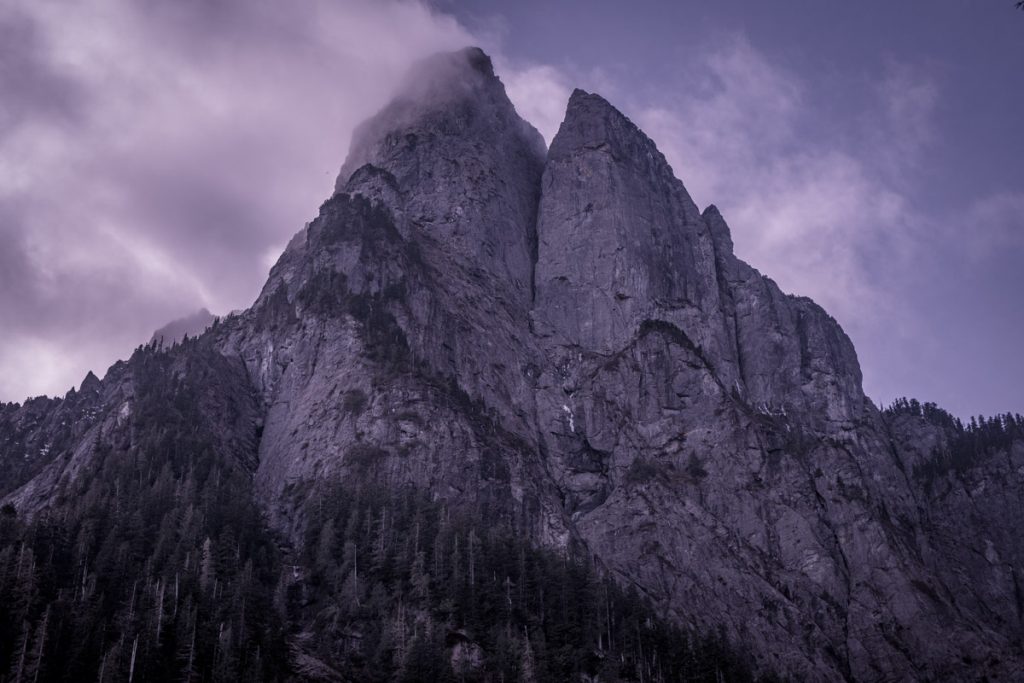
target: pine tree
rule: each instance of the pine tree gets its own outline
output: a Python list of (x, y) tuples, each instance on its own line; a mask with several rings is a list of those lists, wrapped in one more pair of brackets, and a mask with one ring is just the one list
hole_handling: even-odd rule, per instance
[(199, 582), (204, 592), (208, 592), (212, 590), (215, 577), (215, 572), (213, 564), (212, 541), (208, 535), (203, 544), (199, 569)]

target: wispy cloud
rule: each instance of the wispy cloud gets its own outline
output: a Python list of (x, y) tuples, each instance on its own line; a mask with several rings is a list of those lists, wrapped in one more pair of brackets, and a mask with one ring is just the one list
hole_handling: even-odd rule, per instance
[(947, 230), (957, 230), (956, 241), (959, 246), (966, 249), (966, 255), (976, 262), (983, 261), (997, 253), (1024, 250), (1024, 192), (1002, 192), (982, 197), (972, 203), (962, 221), (952, 221), (946, 225)]
[(567, 102), (574, 85), (563, 71), (549, 65), (535, 65), (522, 67), (517, 69), (512, 65), (498, 63), (499, 71), (509, 97), (516, 106), (519, 115), (534, 125), (544, 137), (546, 142), (550, 143), (564, 117)]

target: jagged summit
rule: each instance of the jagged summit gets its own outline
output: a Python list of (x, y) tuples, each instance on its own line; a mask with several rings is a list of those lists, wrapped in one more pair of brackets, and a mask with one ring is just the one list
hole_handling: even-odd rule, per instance
[(717, 315), (719, 307), (713, 252), (705, 226), (693, 202), (654, 143), (637, 126), (602, 97), (576, 89), (569, 100), (565, 118), (550, 147), (538, 217), (539, 255), (536, 278), (538, 307), (548, 309), (546, 317), (557, 332), (586, 347), (609, 352), (634, 335), (642, 320), (667, 316), (693, 331), (699, 342), (707, 348), (717, 347), (699, 330), (721, 331), (721, 321), (709, 326), (697, 324), (697, 318)]
[(413, 65), (403, 79), (392, 100), (380, 113), (358, 126), (353, 135), (350, 151), (336, 181), (336, 190), (343, 190), (351, 175), (364, 164), (380, 160), (385, 137), (394, 137), (417, 130), (446, 135), (466, 134), (465, 126), (501, 126), (511, 128), (512, 133), (523, 138), (525, 145), (542, 157), (546, 150), (542, 136), (529, 124), (518, 117), (500, 79), (495, 75), (490, 57), (479, 48), (469, 47), (458, 51), (435, 54)]
[(464, 96), (483, 90), (493, 90), (501, 86), (500, 79), (496, 76), (490, 56), (478, 47), (467, 47), (457, 51), (437, 53), (422, 60), (412, 66), (403, 79), (396, 94), (396, 98), (409, 99), (421, 99), (434, 98), (438, 101), (459, 96)]
[(566, 113), (557, 135), (552, 141), (551, 154), (554, 158), (571, 152), (581, 146), (611, 146), (617, 144), (634, 144), (644, 147), (649, 146), (653, 147), (654, 143), (628, 118), (602, 96), (576, 88), (571, 94), (566, 107)]
[(420, 81), (433, 75), (440, 75), (450, 79), (452, 72), (463, 73), (468, 68), (478, 73), (488, 81), (497, 79), (491, 58), (481, 48), (474, 46), (469, 46), (455, 51), (438, 53), (421, 61), (411, 69), (407, 77), (407, 81)]
[(80, 385), (80, 393), (89, 392), (94, 392), (99, 391), (102, 385), (101, 381), (90, 369)]
[(535, 217), (546, 150), (541, 134), (518, 116), (499, 79), (494, 75), (490, 60), (478, 47), (436, 55), (414, 66), (394, 99), (379, 113), (356, 129), (349, 154), (338, 177), (337, 191), (363, 195), (385, 203), (395, 216), (398, 229), (403, 235), (424, 234), (435, 240), (455, 257), (494, 273), (505, 295), (525, 307), (532, 296), (531, 270), (535, 245)]
[(652, 177), (656, 176), (667, 184), (679, 186), (688, 203), (692, 204), (682, 182), (677, 178), (668, 162), (655, 143), (631, 120), (601, 95), (577, 88), (572, 93), (567, 105), (565, 118), (552, 142), (548, 157), (557, 160), (584, 150), (602, 150), (613, 156), (619, 162), (641, 167), (643, 173)]

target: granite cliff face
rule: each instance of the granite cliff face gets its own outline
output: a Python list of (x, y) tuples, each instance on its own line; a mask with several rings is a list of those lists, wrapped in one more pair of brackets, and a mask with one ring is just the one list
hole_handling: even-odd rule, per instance
[[(275, 529), (297, 540), (307, 529), (302, 506), (327, 481), (406, 483), (428, 490), (434, 498), (503, 522), (539, 544), (587, 552), (622, 583), (636, 586), (674, 619), (700, 630), (723, 629), (763, 669), (805, 680), (1014, 680), (1024, 673), (1020, 572), (1024, 570), (1024, 443), (1017, 441), (983, 461), (922, 481), (921, 466), (949, 446), (952, 434), (918, 415), (881, 413), (863, 394), (855, 349), (836, 321), (810, 300), (785, 294), (770, 280), (734, 256), (728, 225), (713, 205), (701, 213), (652, 141), (602, 97), (576, 90), (548, 151), (536, 131), (518, 117), (486, 55), (470, 49), (432, 58), (414, 69), (402, 94), (358, 130), (332, 196), (288, 246), (252, 308), (220, 321), (194, 345), (168, 350), (168, 371), (205, 387), (204, 414), (224, 441), (217, 446), (252, 472), (258, 497)], [(130, 449), (134, 437), (125, 425), (136, 402), (135, 357), (67, 396), (0, 408), (0, 447), (5, 499), (30, 515), (53, 505), (98, 447)]]

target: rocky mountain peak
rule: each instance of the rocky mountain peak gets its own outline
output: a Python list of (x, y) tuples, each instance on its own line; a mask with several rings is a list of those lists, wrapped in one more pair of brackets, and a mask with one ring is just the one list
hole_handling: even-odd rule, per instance
[(733, 243), (729, 227), (719, 210), (714, 204), (710, 204), (702, 213), (702, 217), (710, 231), (715, 245), (716, 255), (719, 258), (724, 258), (728, 255), (733, 254)]
[(600, 95), (577, 88), (571, 94), (567, 104), (565, 117), (556, 137), (552, 142), (551, 157), (556, 158), (569, 153), (582, 146), (606, 147), (634, 137), (641, 146), (654, 145), (627, 117)]
[(606, 153), (620, 163), (634, 166), (639, 174), (650, 180), (658, 180), (675, 186), (672, 191), (682, 193), (689, 208), (696, 212), (696, 208), (665, 158), (656, 145), (634, 122), (600, 95), (576, 88), (573, 92), (568, 102), (564, 120), (551, 144), (549, 159), (559, 161), (575, 154), (593, 151)]
[(468, 47), (457, 51), (437, 53), (422, 60), (412, 66), (404, 78), (396, 97), (414, 99), (437, 98), (439, 102), (447, 98), (501, 88), (501, 82), (495, 74), (491, 57), (478, 47)]
[[(64, 623), (104, 585), (119, 589), (104, 637), (83, 679), (128, 667), (125, 646), (139, 635), (137, 615), (181, 605), (179, 621), (138, 649), (153, 672), (184, 643), (207, 642), (206, 660), (228, 679), (255, 680), (261, 676), (227, 668), (249, 649), (246, 637), (196, 638), (197, 633), (279, 632), (216, 613), (164, 592), (160, 577), (181, 576), (210, 607), (261, 575), (264, 605), (283, 594), (289, 632), (275, 646), (297, 676), (364, 681), (367, 664), (377, 668), (381, 625), (391, 623), (413, 644), (418, 630), (437, 634), (441, 669), (457, 661), (443, 634), (476, 655), (464, 678), (494, 677), (507, 649), (486, 635), (522, 631), (524, 652), (539, 665), (554, 651), (567, 668), (538, 680), (581, 679), (580, 662), (636, 663), (639, 671), (670, 670), (673, 651), (685, 660), (685, 672), (714, 670), (721, 679), (746, 680), (718, 667), (702, 667), (674, 642), (653, 649), (647, 620), (628, 623), (643, 647), (617, 654), (606, 599), (597, 595), (595, 630), (522, 628), (486, 621), (486, 608), (451, 611), (469, 594), (503, 605), (514, 585), (521, 604), (554, 605), (543, 580), (513, 580), (516, 553), (491, 553), (478, 543), (503, 529), (528, 545), (557, 549), (559, 561), (582, 557), (654, 603), (658, 614), (699, 632), (722, 634), (744, 650), (751, 668), (803, 680), (1021, 680), (1024, 550), (1024, 419), (987, 424), (990, 447), (932, 405), (879, 412), (863, 394), (856, 352), (837, 322), (809, 299), (789, 295), (734, 255), (729, 227), (714, 205), (700, 213), (654, 142), (602, 96), (576, 90), (548, 155), (539, 134), (518, 116), (484, 52), (473, 48), (431, 57), (414, 67), (392, 102), (358, 129), (333, 197), (289, 244), (255, 306), (180, 344), (148, 345), (62, 401), (43, 398), (0, 408), (0, 508), (75, 523), (45, 537), (76, 539), (77, 556), (60, 559), (56, 601), (4, 621), (8, 654), (52, 647), (46, 623)], [(133, 555), (138, 568), (126, 573), (115, 533), (101, 524), (133, 515), (175, 539)], [(236, 583), (216, 559), (280, 544), (281, 564)], [(25, 541), (0, 541), (0, 573), (17, 576)], [(419, 554), (440, 571), (410, 595)], [(191, 512), (224, 501), (250, 506), (247, 515)], [(385, 490), (417, 492), (403, 503), (383, 498), (377, 512), (364, 504)], [(226, 531), (194, 525), (237, 516), (247, 527)], [(419, 529), (432, 516), (419, 500), (440, 506), (444, 527)], [(264, 541), (240, 542), (265, 521), (274, 529)], [(488, 572), (480, 561), (501, 555), (512, 563)], [(559, 640), (569, 630), (582, 634), (578, 651)], [(149, 535), (117, 522), (133, 545)], [(384, 595), (385, 574), (403, 588)], [(461, 518), (471, 524), (456, 534), (448, 523)], [(410, 604), (428, 621), (407, 620)]]
[(537, 303), (541, 313), (566, 340), (607, 353), (635, 334), (644, 319), (669, 318), (703, 343), (703, 331), (721, 327), (697, 324), (719, 310), (712, 244), (696, 206), (656, 145), (634, 123), (600, 96), (576, 89), (569, 100), (565, 118), (550, 147), (538, 217), (539, 255), (537, 271)]
[(100, 391), (102, 384), (98, 377), (90, 370), (82, 381), (80, 388), (80, 393), (93, 392)]
[(408, 77), (411, 81), (422, 78), (430, 73), (444, 73), (448, 71), (464, 74), (469, 70), (475, 71), (487, 82), (493, 82), (498, 80), (495, 74), (491, 58), (480, 47), (470, 46), (456, 51), (439, 53), (422, 61), (413, 68)]
[(517, 114), (493, 68), (489, 57), (476, 47), (435, 55), (413, 66), (393, 100), (382, 111), (358, 127), (336, 185), (337, 191), (363, 195), (387, 205), (402, 236), (418, 242), (433, 242), (448, 258), (492, 273), (502, 297), (525, 309), (531, 298), (536, 211), (546, 150), (542, 136)]
[(357, 127), (353, 135), (349, 153), (336, 181), (336, 190), (344, 191), (353, 173), (369, 162), (379, 166), (385, 154), (402, 150), (400, 137), (418, 132), (442, 135), (453, 135), (466, 132), (459, 127), (469, 125), (472, 131), (480, 133), (487, 127), (510, 126), (514, 135), (521, 138), (530, 151), (541, 158), (546, 153), (543, 139), (535, 129), (517, 116), (500, 80), (495, 74), (490, 57), (479, 48), (471, 47), (457, 51), (435, 54), (413, 65), (402, 80), (391, 101), (383, 110)]

